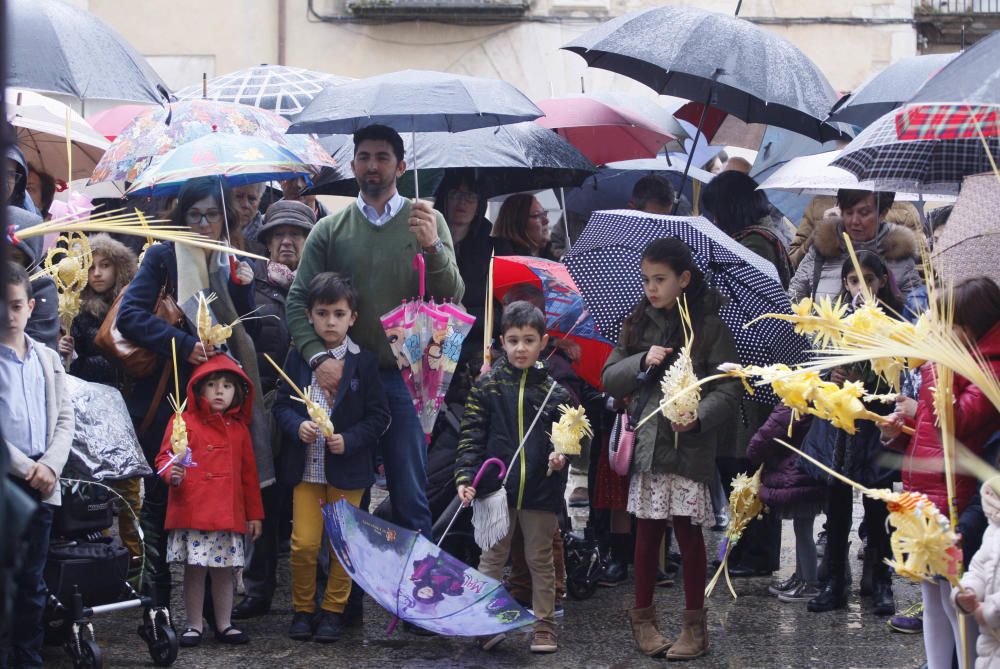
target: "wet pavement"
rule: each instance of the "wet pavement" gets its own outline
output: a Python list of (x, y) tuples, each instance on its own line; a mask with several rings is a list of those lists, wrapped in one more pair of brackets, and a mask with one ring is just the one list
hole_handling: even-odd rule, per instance
[[(399, 629), (390, 637), (385, 632), (390, 617), (370, 599), (365, 600), (365, 627), (346, 630), (340, 642), (329, 645), (293, 641), (284, 636), (291, 614), (287, 557), (281, 564), (278, 593), (271, 614), (242, 623), (242, 628), (253, 638), (249, 646), (223, 646), (207, 635), (200, 647), (182, 650), (175, 667), (229, 668), (262, 667), (367, 667), (428, 669), (513, 667), (634, 668), (664, 666), (665, 661), (645, 658), (634, 649), (624, 611), (632, 595), (631, 581), (616, 588), (600, 588), (594, 596), (584, 601), (566, 600), (564, 617), (559, 621), (559, 652), (545, 657), (530, 654), (527, 635), (511, 637), (491, 653), (481, 652), (469, 639), (414, 636)], [(710, 654), (687, 665), (693, 667), (773, 668), (842, 667), (918, 668), (923, 662), (922, 636), (893, 633), (856, 593), (861, 564), (851, 552), (855, 584), (847, 610), (820, 614), (807, 613), (805, 604), (783, 604), (766, 592), (771, 578), (733, 579), (740, 597), (734, 602), (721, 582), (709, 602)], [(104, 653), (106, 667), (153, 667), (144, 644), (134, 632), (140, 619), (137, 609), (94, 619), (95, 633)], [(663, 633), (676, 638), (684, 596), (679, 585), (657, 589), (656, 600)], [(794, 562), (794, 541), (790, 522), (783, 524), (782, 577), (791, 573)], [(898, 608), (903, 609), (919, 597), (919, 587), (897, 578), (894, 584)], [(46, 666), (72, 666), (59, 648), (48, 648), (45, 654)], [(710, 555), (714, 554), (722, 533), (705, 531)], [(174, 577), (175, 609), (183, 616), (180, 598), (180, 570)]]

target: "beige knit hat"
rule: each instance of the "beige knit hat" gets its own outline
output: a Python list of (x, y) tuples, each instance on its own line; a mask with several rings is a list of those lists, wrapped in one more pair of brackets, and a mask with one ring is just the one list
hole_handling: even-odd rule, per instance
[(290, 226), (304, 229), (307, 233), (312, 230), (316, 222), (316, 218), (312, 207), (302, 202), (294, 200), (279, 200), (268, 207), (264, 219), (264, 223), (258, 232), (258, 240), (266, 245), (269, 233), (279, 226)]

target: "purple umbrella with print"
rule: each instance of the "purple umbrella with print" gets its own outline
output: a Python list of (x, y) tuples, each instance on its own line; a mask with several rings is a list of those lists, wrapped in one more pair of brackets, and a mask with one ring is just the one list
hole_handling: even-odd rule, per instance
[[(322, 506), (325, 524), (332, 548), (351, 578), (394, 617), (389, 627), (389, 633), (401, 619), (442, 636), (484, 636), (513, 631), (534, 623), (536, 619), (515, 601), (499, 582), (484, 575), (446, 552), (418, 532), (404, 529), (366, 513), (343, 500)], [(499, 461), (487, 461), (476, 476), (477, 484), (488, 464)]]

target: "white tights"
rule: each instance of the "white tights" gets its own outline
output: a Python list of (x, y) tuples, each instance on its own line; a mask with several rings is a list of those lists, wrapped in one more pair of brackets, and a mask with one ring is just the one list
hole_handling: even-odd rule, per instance
[(184, 596), (188, 627), (203, 631), (203, 612), (206, 578), (210, 573), (212, 592), (212, 600), (217, 631), (220, 632), (230, 627), (234, 596), (233, 567), (211, 568), (186, 564), (184, 572)]
[[(921, 585), (924, 610), (923, 617), (923, 636), (928, 669), (951, 669), (954, 650), (960, 647), (960, 636), (957, 611), (951, 600), (951, 586), (944, 580), (936, 580), (932, 582), (924, 581)], [(963, 654), (959, 652), (959, 666), (963, 669), (969, 669), (974, 665), (976, 657), (976, 642), (979, 632), (978, 625), (972, 617), (964, 615), (966, 632), (966, 646), (968, 650), (968, 665), (964, 664)]]

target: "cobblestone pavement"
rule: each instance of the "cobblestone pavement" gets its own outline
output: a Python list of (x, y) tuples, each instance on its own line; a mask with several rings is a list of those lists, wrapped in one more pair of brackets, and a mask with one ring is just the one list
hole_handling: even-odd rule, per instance
[[(415, 636), (398, 630), (390, 637), (385, 632), (390, 617), (370, 599), (365, 600), (365, 627), (346, 630), (340, 642), (330, 645), (291, 641), (284, 635), (291, 616), (287, 559), (282, 562), (276, 604), (269, 615), (245, 622), (242, 627), (252, 638), (250, 645), (239, 647), (222, 646), (209, 635), (198, 649), (182, 649), (175, 666), (212, 668), (283, 667), (375, 667), (443, 669), (453, 667), (609, 667), (617, 669), (660, 666), (666, 662), (644, 658), (633, 647), (623, 609), (630, 605), (631, 582), (615, 588), (602, 588), (588, 601), (567, 600), (559, 628), (560, 651), (552, 656), (532, 656), (526, 635), (511, 638), (492, 653), (482, 653), (469, 639)], [(824, 614), (808, 613), (804, 604), (782, 604), (767, 593), (768, 578), (734, 580), (740, 598), (734, 601), (721, 583), (709, 603), (710, 653), (687, 666), (748, 668), (759, 667), (878, 667), (908, 669), (919, 667), (923, 661), (922, 637), (889, 632), (884, 619), (874, 616), (856, 592), (861, 563), (851, 556), (855, 584), (848, 609)], [(94, 622), (97, 638), (104, 651), (106, 667), (153, 667), (144, 645), (135, 633), (140, 614), (134, 609), (98, 618)], [(678, 634), (679, 611), (683, 608), (683, 595), (679, 586), (657, 589), (656, 600), (663, 631), (669, 636)], [(783, 527), (782, 576), (789, 574), (794, 563), (794, 542), (790, 522)], [(919, 598), (919, 588), (897, 578), (894, 586), (900, 609)], [(46, 649), (46, 666), (71, 666), (59, 648)], [(180, 571), (174, 573), (175, 608), (180, 619), (184, 617), (180, 598)], [(716, 550), (721, 533), (706, 531), (710, 556)]]

